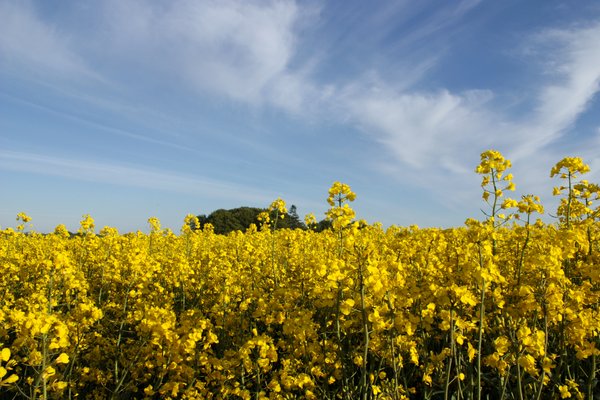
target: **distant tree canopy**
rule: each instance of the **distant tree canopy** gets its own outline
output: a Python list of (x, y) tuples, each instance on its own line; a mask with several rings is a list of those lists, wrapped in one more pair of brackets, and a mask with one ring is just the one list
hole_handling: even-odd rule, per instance
[[(259, 227), (260, 223), (257, 216), (262, 212), (266, 211), (266, 209), (253, 207), (240, 207), (232, 209), (219, 209), (214, 211), (208, 215), (198, 215), (201, 229), (208, 223), (213, 225), (215, 234), (226, 234), (233, 231), (239, 230), (243, 232), (249, 228), (252, 223)], [(283, 219), (277, 219), (276, 229), (290, 228), (288, 229), (308, 229), (298, 216), (296, 206), (292, 205)], [(315, 230), (319, 231), (330, 228), (331, 224), (330, 221), (322, 220), (317, 225)], [(277, 217), (273, 211), (270, 219), (274, 220)]]
[(217, 209), (207, 216), (203, 215), (198, 216), (201, 229), (208, 223), (214, 226), (215, 233), (222, 234), (237, 230), (245, 231), (252, 223), (258, 225), (257, 215), (264, 210), (259, 208), (247, 207), (241, 207), (229, 210), (223, 209)]

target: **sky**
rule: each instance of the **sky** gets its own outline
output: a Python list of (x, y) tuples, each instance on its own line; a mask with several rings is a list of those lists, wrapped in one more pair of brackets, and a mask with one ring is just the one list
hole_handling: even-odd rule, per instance
[(15, 227), (17, 212), (27, 212), (36, 231), (48, 232), (60, 223), (75, 231), (83, 214), (91, 214), (98, 228), (109, 225), (125, 232), (148, 229), (148, 217), (158, 217), (164, 226), (178, 232), (187, 214), (208, 214), (217, 209), (243, 206), (266, 207), (279, 197), (296, 206), (301, 217), (310, 212), (323, 219), (328, 189), (335, 180), (349, 184), (358, 196), (352, 205), (359, 218), (388, 225), (446, 227), (461, 226), (467, 218), (483, 219), (480, 178), (474, 171), (483, 151), (495, 148), (511, 160), (517, 197), (531, 193), (541, 196), (549, 222), (556, 207), (550, 170), (563, 156), (581, 156), (591, 167), (588, 180), (600, 182), (600, 2), (594, 0), (564, 1), (551, 0), (455, 1), (266, 0), (172, 1), (111, 0), (52, 1), (0, 0), (0, 228)]

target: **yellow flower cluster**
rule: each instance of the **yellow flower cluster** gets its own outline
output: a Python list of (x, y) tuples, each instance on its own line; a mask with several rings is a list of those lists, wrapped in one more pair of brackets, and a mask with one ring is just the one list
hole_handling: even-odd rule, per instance
[(287, 207), (285, 201), (279, 198), (272, 202), (268, 209), (260, 213), (257, 218), (261, 224), (262, 228), (267, 229), (271, 227), (274, 231), (277, 224), (278, 219), (284, 219), (287, 212)]
[[(9, 348), (3, 348), (0, 353), (0, 387), (7, 386), (14, 383), (19, 379), (18, 375), (9, 373), (13, 368), (16, 363), (15, 361), (10, 359), (11, 353)], [(6, 364), (3, 367), (2, 364)]]
[[(529, 194), (516, 201), (505, 197), (503, 192), (514, 189), (509, 161), (496, 151), (487, 151), (476, 171), (483, 176), (484, 199), (490, 207), (486, 221), (468, 220), (463, 227), (445, 229), (372, 225), (357, 222), (349, 203), (357, 198), (348, 185), (335, 182), (329, 192), (331, 231), (252, 229), (218, 236), (208, 224), (201, 229), (195, 216), (186, 216), (180, 235), (162, 227), (158, 218), (148, 219), (152, 232), (120, 234), (108, 226), (96, 233), (94, 219), (86, 215), (77, 234), (70, 234), (62, 224), (51, 235), (25, 231), (28, 215), (18, 215), (21, 228), (0, 230), (0, 350), (0, 398), (275, 399), (344, 399), (497, 398), (502, 399), (593, 398), (599, 394), (597, 358), (600, 354), (600, 223), (594, 202), (600, 198), (598, 187), (578, 177), (590, 169), (577, 158), (564, 159), (551, 171), (564, 181), (557, 194), (564, 193), (555, 225), (533, 219), (544, 211), (538, 197)], [(282, 199), (274, 201), (263, 221), (268, 225), (287, 211)], [(317, 223), (311, 214), (306, 221)]]

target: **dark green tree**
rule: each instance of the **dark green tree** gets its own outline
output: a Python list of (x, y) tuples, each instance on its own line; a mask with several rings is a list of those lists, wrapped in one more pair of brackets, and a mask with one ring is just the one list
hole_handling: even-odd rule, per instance
[(299, 217), (297, 213), (297, 209), (295, 205), (291, 205), (291, 206), (286, 217), (289, 221), (289, 227), (292, 229), (306, 229), (306, 227), (304, 223)]
[(244, 231), (249, 228), (252, 223), (258, 225), (258, 214), (263, 211), (263, 209), (250, 207), (241, 207), (233, 209), (217, 209), (207, 216), (205, 215), (198, 215), (201, 230), (206, 224), (210, 223), (214, 228), (214, 232), (218, 234), (225, 234), (237, 230)]
[(317, 223), (317, 225), (315, 229), (316, 232), (321, 232), (325, 230), (333, 228), (332, 227), (332, 221), (327, 219), (323, 219)]
[[(198, 215), (201, 230), (208, 222), (214, 226), (214, 232), (218, 234), (226, 234), (230, 232), (238, 230), (244, 232), (253, 224), (259, 227), (258, 215), (267, 209), (249, 207), (240, 207), (232, 209), (219, 209), (214, 211), (208, 215)], [(297, 215), (296, 206), (292, 205), (289, 211), (283, 218), (278, 219), (276, 227), (279, 229), (306, 229), (305, 225)], [(275, 211), (271, 216), (272, 221), (276, 218)]]

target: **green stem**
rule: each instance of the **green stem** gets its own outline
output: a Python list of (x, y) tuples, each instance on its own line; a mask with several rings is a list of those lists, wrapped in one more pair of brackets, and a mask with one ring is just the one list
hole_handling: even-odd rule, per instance
[(368, 317), (366, 309), (364, 276), (363, 265), (362, 260), (359, 264), (359, 282), (360, 286), (361, 308), (363, 331), (363, 337), (364, 341), (362, 366), (361, 383), (361, 387), (362, 399), (366, 400), (368, 395), (367, 376), (367, 363), (368, 359), (369, 337)]
[(486, 280), (482, 276), (481, 291), (479, 317), (478, 339), (477, 360), (477, 399), (481, 400), (481, 356), (483, 336), (483, 328), (485, 309), (484, 300), (485, 302), (485, 296)]
[(588, 400), (593, 400), (594, 396), (594, 389), (596, 385), (596, 371), (597, 367), (596, 354), (594, 353), (591, 357), (591, 369), (588, 380), (587, 384), (587, 388)]
[[(396, 363), (395, 349), (394, 338), (395, 340), (394, 328), (390, 331), (391, 337), (389, 338), (392, 358), (392, 364), (394, 375), (393, 383), (394, 385), (394, 392), (393, 399), (396, 400), (398, 399), (398, 371)], [(392, 313), (392, 322), (396, 320), (394, 309), (389, 296), (389, 292), (386, 292), (388, 306)]]
[(517, 370), (517, 388), (518, 392), (519, 400), (523, 400), (522, 382), (521, 371), (519, 363), (519, 357), (521, 353), (520, 350), (517, 354), (517, 366), (516, 364)]
[(447, 367), (445, 387), (444, 394), (444, 400), (448, 400), (449, 389), (450, 383), (450, 378), (452, 367), (452, 362), (454, 358), (455, 353), (454, 336), (454, 323), (453, 314), (454, 310), (451, 306), (450, 313), (450, 342), (451, 354), (449, 362)]
[[(545, 304), (543, 304), (544, 320), (544, 330), (545, 334), (544, 347), (544, 359), (547, 355), (548, 339), (548, 325), (547, 312)], [(540, 400), (543, 389), (545, 377), (545, 371), (542, 367), (542, 372), (540, 380), (540, 385), (537, 393), (536, 400)], [(592, 399), (592, 397), (589, 398)]]
[(344, 353), (342, 345), (342, 340), (340, 318), (340, 305), (342, 293), (341, 283), (338, 283), (338, 289), (336, 305), (335, 325), (336, 327), (336, 336), (338, 344), (338, 356), (340, 360), (342, 368), (342, 398), (345, 399), (347, 398), (347, 394), (346, 369)]

